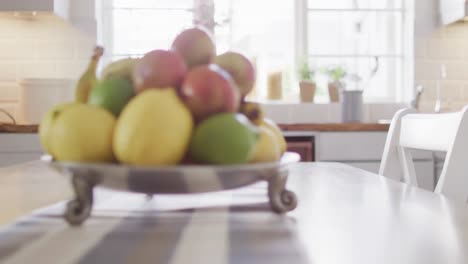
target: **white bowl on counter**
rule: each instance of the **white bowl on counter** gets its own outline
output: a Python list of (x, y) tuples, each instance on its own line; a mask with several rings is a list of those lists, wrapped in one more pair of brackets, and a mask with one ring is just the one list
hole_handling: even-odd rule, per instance
[(72, 79), (24, 79), (19, 82), (20, 91), (19, 92), (19, 116), (18, 114), (19, 123), (26, 124), (39, 124), (44, 114), (52, 107), (61, 103), (73, 101), (74, 97), (75, 83)]

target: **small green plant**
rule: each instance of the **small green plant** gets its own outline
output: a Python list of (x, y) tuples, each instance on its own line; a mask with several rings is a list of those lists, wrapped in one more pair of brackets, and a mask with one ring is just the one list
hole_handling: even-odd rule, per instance
[(314, 82), (315, 80), (315, 71), (308, 66), (310, 65), (306, 62), (303, 62), (299, 70), (299, 74), (300, 80), (305, 81), (309, 81)]
[(326, 72), (330, 79), (334, 81), (335, 82), (340, 82), (346, 75), (347, 74), (345, 70), (342, 66), (339, 66), (335, 67), (329, 67), (326, 71)]

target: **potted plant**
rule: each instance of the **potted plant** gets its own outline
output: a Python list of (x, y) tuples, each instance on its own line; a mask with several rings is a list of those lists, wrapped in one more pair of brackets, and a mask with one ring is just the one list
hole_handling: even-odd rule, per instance
[(336, 67), (329, 67), (326, 71), (327, 74), (329, 79), (328, 86), (328, 90), (330, 101), (331, 102), (338, 102), (339, 100), (339, 91), (344, 88), (345, 84), (343, 80), (346, 76), (347, 75), (345, 70), (342, 66), (338, 66)]
[(315, 76), (315, 71), (310, 68), (307, 62), (304, 62), (301, 66), (299, 72), (299, 76), (300, 80), (299, 84), (300, 88), (300, 96), (301, 102), (313, 102), (314, 100), (315, 93), (316, 89)]

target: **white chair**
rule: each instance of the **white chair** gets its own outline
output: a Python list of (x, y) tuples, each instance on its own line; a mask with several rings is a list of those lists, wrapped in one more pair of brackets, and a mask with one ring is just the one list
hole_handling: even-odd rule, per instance
[(426, 114), (416, 113), (416, 109), (403, 109), (398, 111), (394, 116), (391, 123), (384, 150), (381, 164), (379, 174), (400, 181), (402, 175), (405, 182), (413, 185), (418, 186), (416, 175), (410, 149), (418, 149), (434, 151), (442, 151), (447, 152), (442, 171), (434, 191), (449, 197), (466, 202), (468, 197), (468, 106), (465, 106), (462, 110), (458, 112), (434, 114)]

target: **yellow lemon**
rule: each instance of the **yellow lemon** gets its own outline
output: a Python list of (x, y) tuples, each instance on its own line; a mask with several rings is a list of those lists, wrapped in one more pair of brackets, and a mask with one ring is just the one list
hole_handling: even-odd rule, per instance
[(264, 117), (260, 125), (261, 126), (267, 127), (269, 129), (274, 133), (276, 140), (280, 148), (280, 151), (282, 155), (286, 150), (287, 146), (287, 145), (286, 141), (283, 135), (281, 130), (276, 123), (272, 120)]
[(60, 161), (93, 162), (109, 162), (113, 160), (112, 145), (112, 139), (116, 121), (114, 116), (108, 111), (98, 107), (84, 104), (75, 104), (65, 108), (55, 119), (50, 129), (49, 145), (54, 158)]
[(191, 137), (194, 124), (189, 110), (177, 96), (175, 89), (171, 88), (163, 89), (148, 89), (140, 94), (130, 101), (121, 114), (117, 123), (114, 139), (114, 152), (118, 160), (124, 163), (134, 165), (174, 165), (180, 162), (186, 153)]
[(260, 134), (259, 138), (253, 150), (252, 156), (250, 161), (255, 163), (260, 162), (270, 162), (279, 160), (281, 155), (281, 151), (276, 137), (274, 133), (268, 128), (264, 126), (259, 127)]

